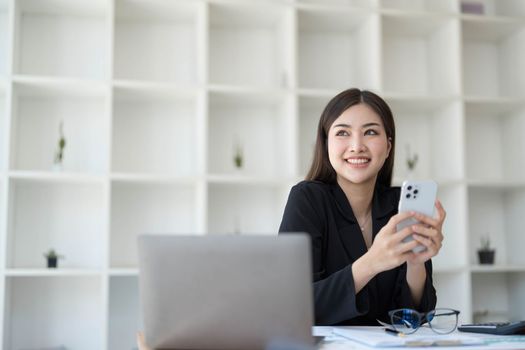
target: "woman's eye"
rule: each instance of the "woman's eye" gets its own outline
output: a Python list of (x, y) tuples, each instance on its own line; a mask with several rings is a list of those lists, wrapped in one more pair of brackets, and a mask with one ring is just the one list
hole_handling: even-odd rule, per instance
[(379, 135), (379, 134), (376, 130), (370, 129), (365, 131), (365, 135)]
[(339, 130), (336, 134), (336, 136), (347, 136), (349, 135), (347, 131), (343, 130)]

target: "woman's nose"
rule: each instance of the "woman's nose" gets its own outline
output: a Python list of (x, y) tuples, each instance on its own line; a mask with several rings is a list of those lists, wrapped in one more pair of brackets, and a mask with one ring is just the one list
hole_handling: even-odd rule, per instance
[(366, 147), (365, 146), (363, 141), (364, 141), (362, 137), (358, 135), (350, 138), (349, 147), (350, 151), (356, 153), (358, 153), (364, 151)]

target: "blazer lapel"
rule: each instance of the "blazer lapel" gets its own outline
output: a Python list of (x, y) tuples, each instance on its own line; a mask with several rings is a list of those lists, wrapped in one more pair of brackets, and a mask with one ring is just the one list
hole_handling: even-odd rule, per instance
[(373, 231), (373, 240), (381, 228), (387, 224), (391, 217), (397, 213), (397, 207), (398, 199), (392, 191), (386, 191), (384, 187), (376, 185), (373, 198), (372, 209)]
[[(358, 259), (368, 251), (360, 228), (347, 198), (343, 191), (337, 183), (331, 184), (331, 190), (335, 200), (338, 209), (342, 215), (336, 217), (336, 223), (341, 241), (344, 249), (353, 262)], [(372, 205), (372, 218), (373, 240), (381, 228), (387, 224), (391, 216), (397, 212), (397, 206), (398, 198), (390, 191), (385, 190), (381, 185), (375, 187)]]
[(340, 216), (336, 216), (336, 224), (343, 247), (352, 262), (356, 260), (366, 253), (367, 249), (363, 236), (357, 221), (346, 196), (337, 183), (334, 183), (331, 188), (338, 209), (342, 215)]

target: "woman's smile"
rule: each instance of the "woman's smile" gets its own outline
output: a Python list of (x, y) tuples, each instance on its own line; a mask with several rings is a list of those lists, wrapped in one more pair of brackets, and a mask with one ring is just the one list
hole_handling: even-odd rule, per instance
[(347, 158), (346, 161), (349, 165), (351, 167), (356, 169), (369, 167), (368, 166), (371, 161), (371, 159), (367, 157), (349, 157), (351, 158)]

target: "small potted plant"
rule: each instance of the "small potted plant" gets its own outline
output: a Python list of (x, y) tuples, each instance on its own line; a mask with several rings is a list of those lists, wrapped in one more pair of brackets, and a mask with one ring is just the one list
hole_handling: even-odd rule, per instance
[(51, 249), (44, 253), (44, 256), (47, 260), (47, 267), (50, 268), (57, 268), (58, 259), (61, 258), (65, 257), (57, 254), (54, 249)]
[(481, 246), (478, 250), (478, 256), (480, 265), (481, 264), (494, 264), (495, 256), (495, 250), (491, 247), (490, 243), (490, 239), (487, 237), (481, 237)]
[(63, 163), (64, 151), (66, 144), (66, 142), (63, 131), (63, 123), (61, 120), (59, 127), (59, 138), (58, 142), (57, 149), (55, 152), (54, 163), (54, 169), (57, 170), (61, 170), (62, 168)]
[(416, 166), (418, 161), (418, 156), (415, 152), (412, 156), (411, 154), (410, 145), (407, 144), (406, 146), (407, 152), (406, 162), (408, 169), (409, 175), (412, 174), (415, 169)]
[(243, 166), (244, 161), (243, 150), (241, 144), (238, 142), (237, 142), (234, 147), (234, 159), (233, 157), (235, 167), (240, 170)]

